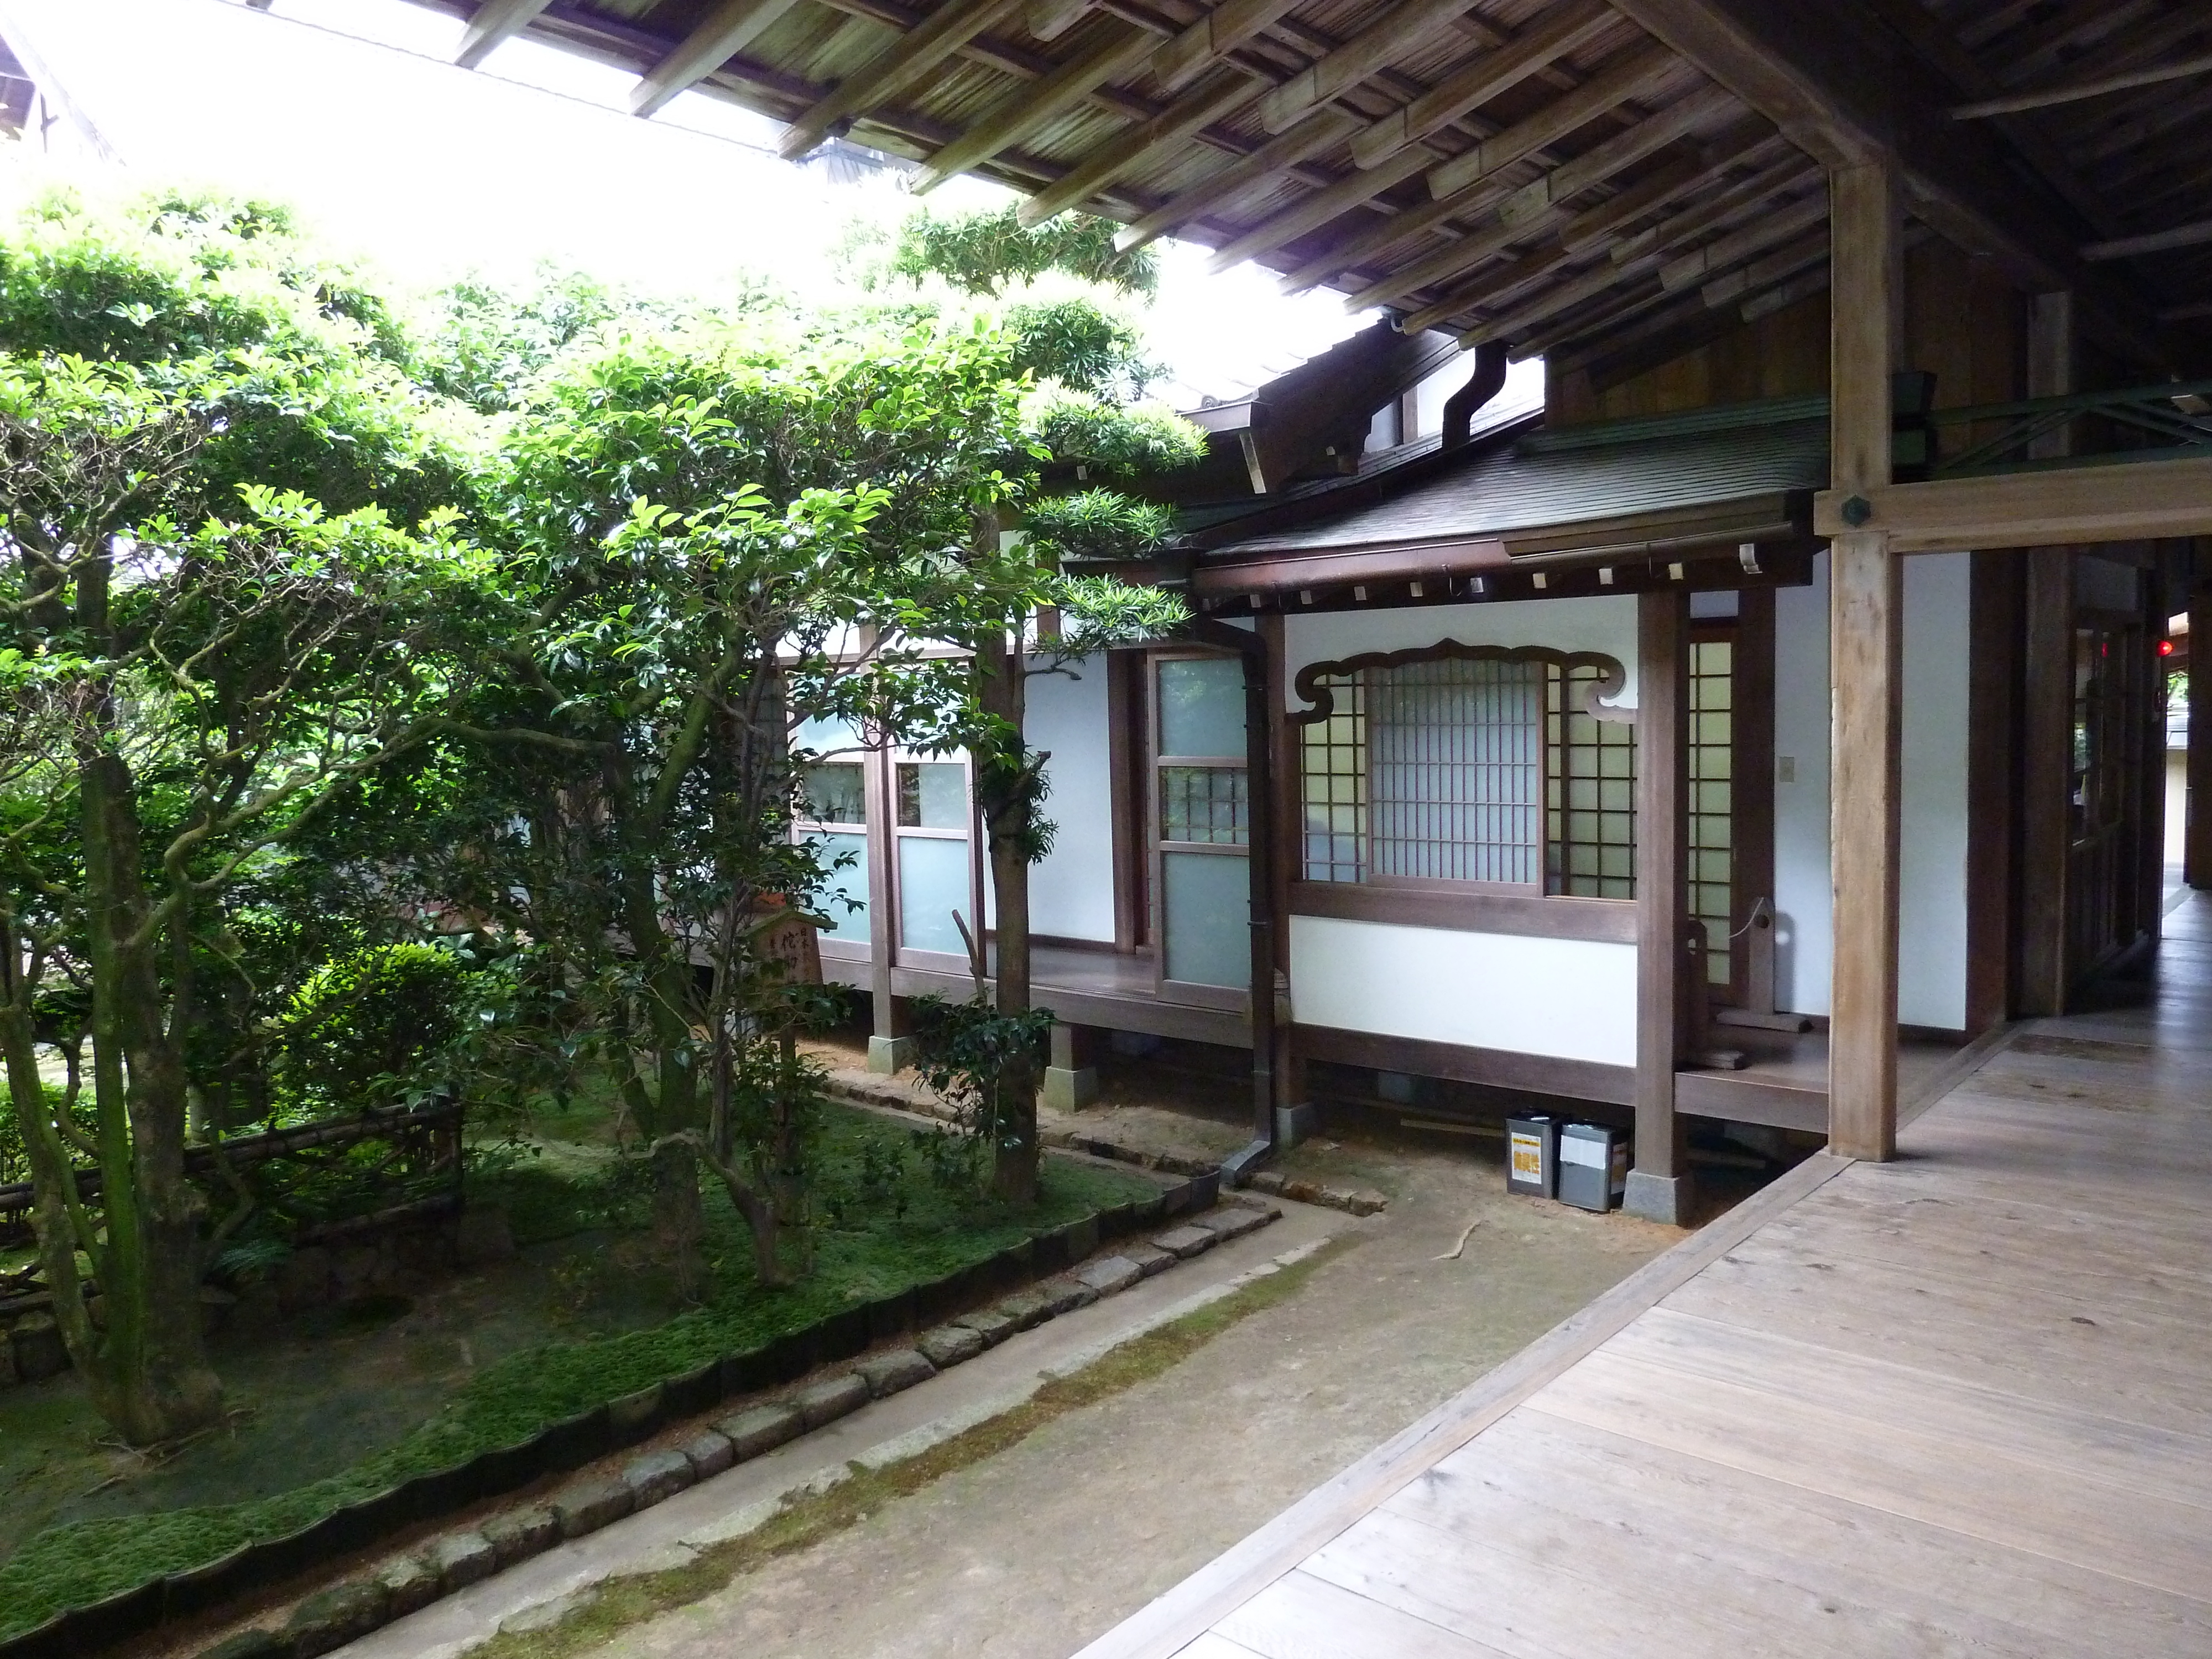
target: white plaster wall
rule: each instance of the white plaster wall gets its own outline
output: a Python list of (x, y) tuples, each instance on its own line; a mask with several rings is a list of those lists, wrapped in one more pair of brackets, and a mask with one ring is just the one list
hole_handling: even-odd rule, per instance
[[(1901, 819), (1899, 1019), (1905, 1024), (1957, 1030), (1966, 1022), (1968, 690), (1970, 662), (1970, 555), (1911, 556), (1905, 566), (1905, 669)], [(1822, 554), (1810, 587), (1782, 589), (1777, 593), (1776, 787), (1777, 998), (1783, 1009), (1817, 1015), (1829, 1012), (1832, 891), (1829, 868), (1830, 714), (1826, 556)], [(1784, 762), (1794, 762), (1794, 782), (1779, 775)]]
[(1303, 708), (1291, 686), (1297, 669), (1313, 661), (1338, 660), (1361, 653), (1393, 651), (1426, 646), (1448, 638), (1467, 645), (1543, 646), (1566, 651), (1589, 650), (1610, 655), (1626, 665), (1628, 684), (1617, 705), (1632, 708), (1637, 703), (1637, 605), (1633, 596), (1594, 596), (1307, 614), (1292, 612), (1285, 617), (1286, 708)]
[(1632, 945), (1442, 930), (1295, 915), (1289, 919), (1293, 1017), (1304, 1024), (1632, 1066), (1636, 1054), (1636, 947)]
[(1052, 852), (1030, 873), (1032, 928), (1041, 933), (1112, 943), (1115, 933), (1106, 663), (1103, 656), (1070, 665), (1074, 679), (1063, 673), (1037, 676), (1028, 681), (1026, 734), (1030, 745), (1051, 753), (1045, 769), (1050, 786), (1044, 812), (1056, 826)]

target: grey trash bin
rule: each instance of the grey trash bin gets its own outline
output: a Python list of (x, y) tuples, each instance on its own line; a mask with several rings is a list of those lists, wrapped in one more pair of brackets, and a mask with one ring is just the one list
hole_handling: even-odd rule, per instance
[(1509, 1118), (1507, 1121), (1508, 1194), (1548, 1198), (1555, 1195), (1557, 1175), (1557, 1124), (1547, 1115)]
[(1627, 1131), (1582, 1123), (1567, 1123), (1559, 1129), (1556, 1197), (1562, 1202), (1598, 1212), (1608, 1211), (1621, 1203), (1628, 1166), (1629, 1142)]

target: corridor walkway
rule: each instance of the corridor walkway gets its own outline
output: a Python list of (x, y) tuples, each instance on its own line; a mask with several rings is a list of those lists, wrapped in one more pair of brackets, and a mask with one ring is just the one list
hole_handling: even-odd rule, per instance
[(2193, 894), (2170, 915), (2155, 980), (2133, 1004), (2021, 1027), (1906, 1127), (1897, 1163), (1854, 1165), (1821, 1154), (1639, 1273), (1085, 1650), (1080, 1659), (1705, 1659), (1737, 1655), (2170, 1656), (2212, 1652), (2212, 897)]

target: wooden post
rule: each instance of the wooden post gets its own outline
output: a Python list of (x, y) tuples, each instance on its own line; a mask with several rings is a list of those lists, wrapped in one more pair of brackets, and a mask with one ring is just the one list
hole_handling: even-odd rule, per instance
[(869, 895), (870, 967), (872, 1024), (866, 1068), (880, 1074), (892, 1075), (911, 1064), (914, 1042), (909, 1031), (905, 1000), (894, 995), (894, 973), (896, 941), (892, 863), (896, 844), (893, 828), (896, 796), (892, 782), (888, 748), (866, 752), (863, 775), (867, 832), (866, 867)]
[[(2068, 986), (2067, 926), (2071, 832), (2070, 786), (2074, 687), (2072, 549), (2050, 545), (2027, 552), (2022, 656), (2024, 665), (2018, 923), (2020, 977), (2014, 1002), (2015, 1012), (2026, 1017), (2054, 1016), (2064, 1012)], [(2074, 308), (2069, 293), (2052, 292), (2034, 296), (2030, 311), (2027, 360), (2028, 396), (2063, 396), (2074, 391)], [(2062, 457), (2069, 451), (2069, 434), (2062, 428), (2037, 440), (2029, 452), (2036, 459)]]
[(2191, 589), (2189, 611), (2188, 728), (2185, 757), (2186, 793), (2184, 879), (2192, 889), (2212, 889), (2212, 586), (2199, 584)]
[[(1840, 533), (1830, 544), (1832, 804), (1831, 847), (1833, 907), (1829, 1078), (1831, 1149), (1845, 1156), (1881, 1160), (1894, 1156), (1896, 1132), (1896, 1024), (1902, 689), (1902, 589), (1900, 565), (1885, 532), (1877, 527)], [(1843, 494), (1891, 483), (1891, 382), (1902, 331), (1901, 228), (1894, 164), (1882, 159), (1832, 172), (1832, 488)]]
[(1627, 1178), (1625, 1208), (1639, 1216), (1678, 1225), (1688, 1224), (1692, 1205), (1684, 1125), (1675, 1111), (1675, 1073), (1680, 1053), (1684, 923), (1687, 915), (1686, 794), (1687, 784), (1688, 600), (1683, 591), (1663, 588), (1638, 595), (1636, 831), (1638, 993), (1637, 1066), (1634, 1094), (1634, 1163)]

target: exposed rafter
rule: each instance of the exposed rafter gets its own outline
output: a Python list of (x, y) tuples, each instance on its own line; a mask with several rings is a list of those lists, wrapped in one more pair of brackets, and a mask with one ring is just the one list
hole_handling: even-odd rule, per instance
[(2081, 250), (2082, 258), (2094, 261), (2111, 261), (2212, 243), (2212, 219), (2175, 227), (2162, 231), (2085, 246)]
[(1761, 214), (1752, 223), (1663, 264), (1658, 271), (1662, 288), (1670, 292), (1699, 285), (1716, 275), (1749, 260), (1754, 255), (1825, 222), (1828, 212), (1825, 191), (1817, 191), (1774, 212)]
[(1654, 46), (1628, 54), (1573, 92), (1555, 100), (1511, 128), (1435, 167), (1427, 179), (1431, 196), (1441, 199), (1497, 173), (1501, 167), (1620, 108), (1689, 84), (1697, 78), (1695, 71), (1663, 49)]
[(1152, 71), (1163, 89), (1179, 91), (1212, 63), (1289, 12), (1298, 0), (1225, 0), (1158, 46), (1152, 58)]
[(948, 0), (912, 31), (884, 46), (872, 58), (787, 127), (777, 143), (780, 155), (794, 160), (812, 149), (836, 128), (876, 105), (896, 100), (968, 42), (1017, 9), (1022, 0)]
[(1974, 119), (2052, 106), (2095, 98), (2119, 91), (2212, 73), (2212, 54), (2203, 54), (2166, 64), (2126, 71), (1962, 104), (1951, 111), (1954, 119)]
[(1235, 112), (1256, 96), (1264, 84), (1234, 65), (1224, 65), (1200, 81), (1151, 119), (1133, 125), (1099, 146), (1061, 179), (1024, 201), (1018, 211), (1018, 222), (1031, 227), (1084, 203), (1211, 124)]
[(1284, 131), (1311, 109), (1330, 101), (1377, 73), (1393, 59), (1446, 28), (1467, 13), (1468, 0), (1404, 0), (1346, 43), (1330, 52), (1267, 94), (1259, 106), (1262, 128), (1271, 134)]
[(1116, 246), (1124, 250), (1142, 245), (1233, 200), (1291, 166), (1331, 148), (1357, 125), (1357, 118), (1333, 106), (1316, 112), (1299, 124), (1199, 185), (1134, 222), (1116, 235)]
[(653, 66), (630, 90), (628, 101), (632, 114), (647, 118), (735, 55), (791, 9), (798, 0), (722, 0), (675, 50)]
[(1101, 86), (1133, 70), (1152, 51), (1155, 39), (1149, 32), (1110, 18), (1097, 27), (1093, 42), (1051, 74), (1019, 92), (1012, 100), (932, 156), (911, 183), (915, 191), (924, 192), (1021, 142)]
[(550, 0), (483, 0), (465, 26), (454, 60), (460, 68), (477, 69), (500, 44), (522, 32), (544, 9)]
[(1363, 169), (1373, 168), (1411, 144), (1434, 133), (1463, 114), (1490, 101), (1617, 27), (1617, 18), (1600, 0), (1571, 0), (1569, 3), (1534, 28), (1475, 61), (1408, 104), (1375, 122), (1352, 143), (1354, 162)]

